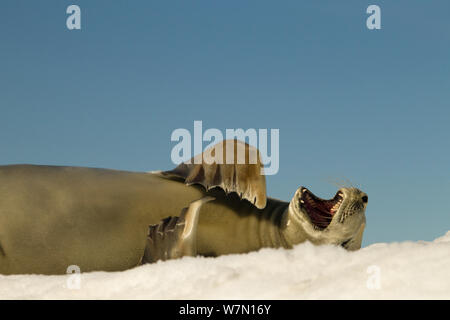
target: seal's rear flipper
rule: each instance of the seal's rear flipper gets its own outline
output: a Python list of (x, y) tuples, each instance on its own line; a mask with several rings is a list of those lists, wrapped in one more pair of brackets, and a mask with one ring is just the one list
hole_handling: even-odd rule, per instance
[(167, 178), (182, 179), (187, 185), (196, 184), (202, 184), (207, 190), (214, 187), (219, 187), (227, 192), (236, 192), (240, 197), (249, 201), (259, 209), (263, 209), (266, 205), (266, 185), (260, 153), (256, 148), (244, 142), (237, 140), (225, 140), (209, 148), (202, 153), (197, 155), (188, 161), (179, 165), (173, 170), (158, 173)]
[(159, 260), (164, 260), (180, 258), (184, 256), (197, 256), (197, 230), (200, 207), (205, 203), (215, 199), (208, 196), (191, 203), (188, 208), (183, 209), (179, 217), (170, 217), (163, 219), (160, 223), (149, 227), (149, 233), (147, 239), (147, 243), (142, 261), (142, 264), (155, 262)]

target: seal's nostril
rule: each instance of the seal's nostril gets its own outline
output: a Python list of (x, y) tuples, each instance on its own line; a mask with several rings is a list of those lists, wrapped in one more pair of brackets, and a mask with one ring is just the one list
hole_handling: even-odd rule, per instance
[(365, 194), (362, 198), (363, 203), (367, 203), (368, 201), (368, 196), (366, 195)]

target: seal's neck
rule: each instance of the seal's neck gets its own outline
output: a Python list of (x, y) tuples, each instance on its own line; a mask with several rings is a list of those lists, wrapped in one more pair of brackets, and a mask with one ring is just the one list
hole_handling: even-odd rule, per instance
[(302, 217), (294, 210), (292, 201), (291, 201), (285, 211), (282, 219), (280, 229), (282, 236), (289, 247), (291, 247), (307, 240), (306, 234), (308, 233), (304, 230)]
[(285, 241), (281, 231), (282, 221), (285, 213), (288, 209), (289, 203), (279, 200), (269, 198), (265, 208), (261, 210), (254, 208), (254, 215), (250, 215), (256, 219), (250, 219), (249, 226), (252, 231), (257, 235), (257, 249), (268, 247), (284, 247), (288, 248), (289, 246)]

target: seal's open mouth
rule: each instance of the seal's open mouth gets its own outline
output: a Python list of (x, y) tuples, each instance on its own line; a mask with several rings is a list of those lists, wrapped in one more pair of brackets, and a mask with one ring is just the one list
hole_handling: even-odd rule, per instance
[(338, 210), (344, 198), (344, 194), (340, 191), (336, 193), (335, 197), (329, 200), (324, 200), (319, 198), (313, 194), (306, 188), (301, 188), (301, 195), (299, 201), (300, 208), (307, 213), (311, 221), (315, 227), (322, 230), (326, 228), (330, 223), (334, 215)]

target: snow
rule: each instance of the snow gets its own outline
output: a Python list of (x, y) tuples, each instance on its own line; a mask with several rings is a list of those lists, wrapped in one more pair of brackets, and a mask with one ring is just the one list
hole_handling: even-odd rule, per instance
[(265, 249), (247, 254), (231, 255), (214, 258), (186, 258), (142, 266), (123, 272), (97, 272), (81, 274), (78, 282), (76, 276), (54, 276), (32, 275), (0, 276), (0, 299), (7, 299), (450, 299), (450, 230), (446, 235), (431, 242), (420, 241), (416, 242), (386, 243), (374, 244), (355, 252), (348, 252), (340, 247), (328, 246), (314, 246), (309, 243), (300, 244), (291, 250), (279, 249)]

